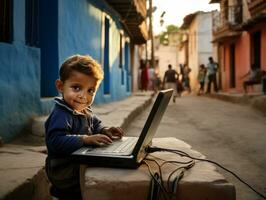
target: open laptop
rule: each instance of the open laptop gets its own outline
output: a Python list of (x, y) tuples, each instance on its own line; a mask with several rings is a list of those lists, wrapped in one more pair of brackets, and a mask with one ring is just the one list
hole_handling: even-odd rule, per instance
[(167, 90), (163, 90), (159, 92), (139, 137), (124, 137), (120, 140), (113, 141), (113, 143), (107, 146), (101, 147), (93, 147), (89, 146), (83, 147), (72, 153), (71, 157), (72, 157), (74, 161), (83, 164), (88, 164), (94, 166), (110, 167), (129, 168), (137, 168), (140, 164), (142, 160), (146, 157), (147, 153), (145, 150), (151, 143), (159, 124), (166, 109), (171, 98), (173, 92), (172, 88)]

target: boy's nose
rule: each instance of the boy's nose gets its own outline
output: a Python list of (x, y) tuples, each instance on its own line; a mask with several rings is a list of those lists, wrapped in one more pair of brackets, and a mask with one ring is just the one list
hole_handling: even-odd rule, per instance
[(81, 91), (78, 96), (79, 98), (84, 99), (86, 98), (86, 92), (82, 91)]

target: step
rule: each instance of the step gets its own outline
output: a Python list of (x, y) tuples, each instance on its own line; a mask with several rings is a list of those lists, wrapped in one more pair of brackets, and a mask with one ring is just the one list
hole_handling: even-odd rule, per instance
[(49, 192), (49, 182), (44, 171), (44, 162), (47, 155), (43, 153), (46, 149), (44, 146), (40, 147), (36, 147), (20, 145), (6, 144), (0, 148), (0, 155), (1, 153), (0, 162), (0, 175), (1, 179), (0, 184), (0, 200), (8, 200), (15, 199), (26, 200), (30, 199), (35, 200), (40, 200), (51, 199)]

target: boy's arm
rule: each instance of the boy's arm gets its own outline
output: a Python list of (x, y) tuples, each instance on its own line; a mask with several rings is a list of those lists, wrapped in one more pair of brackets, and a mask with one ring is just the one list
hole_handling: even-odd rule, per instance
[(103, 125), (100, 119), (95, 115), (92, 116), (93, 128), (93, 134), (97, 134), (98, 133), (106, 135), (110, 138), (112, 139), (112, 138), (116, 137), (120, 138), (122, 137), (124, 132), (123, 131), (120, 127), (107, 127), (103, 126)]
[(83, 141), (81, 136), (79, 135), (70, 135), (70, 130), (72, 125), (72, 121), (70, 116), (61, 113), (55, 112), (49, 118), (45, 125), (46, 131), (46, 143), (48, 151), (48, 153), (53, 155), (60, 156), (70, 155), (73, 152), (83, 146)]

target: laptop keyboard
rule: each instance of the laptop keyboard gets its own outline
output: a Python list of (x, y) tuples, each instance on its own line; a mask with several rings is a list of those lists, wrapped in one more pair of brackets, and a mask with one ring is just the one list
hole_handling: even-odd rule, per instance
[(111, 144), (105, 147), (96, 148), (95, 151), (95, 152), (108, 153), (119, 153), (128, 152), (126, 151), (132, 150), (136, 143), (138, 139), (139, 138), (131, 137), (124, 137), (120, 140), (117, 140), (115, 141)]

